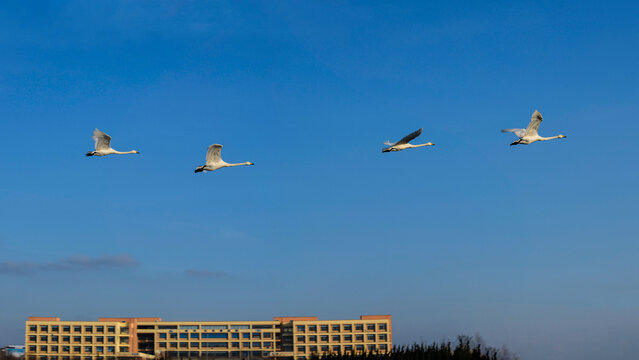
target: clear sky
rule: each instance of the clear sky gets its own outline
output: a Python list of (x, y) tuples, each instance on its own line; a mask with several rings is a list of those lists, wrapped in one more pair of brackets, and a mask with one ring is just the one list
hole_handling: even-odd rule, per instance
[[(0, 6), (0, 302), (0, 344), (23, 343), (26, 316), (59, 316), (71, 320), (88, 320), (103, 316), (159, 316), (169, 320), (234, 320), (269, 319), (275, 315), (317, 315), (324, 319), (353, 318), (363, 314), (393, 314), (395, 342), (436, 341), (461, 334), (481, 334), (489, 345), (505, 344), (523, 359), (622, 359), (639, 352), (639, 171), (635, 136), (639, 131), (639, 5), (635, 2), (600, 1), (462, 2), (281, 2), (8, 1)], [(567, 135), (566, 139), (510, 148), (515, 135), (499, 133), (504, 127), (525, 127), (536, 108), (544, 115), (541, 136)], [(224, 144), (223, 158), (230, 162), (253, 161), (256, 165), (194, 175), (210, 143)], [(91, 131), (97, 127), (111, 135), (116, 150), (140, 150), (140, 155), (85, 158), (84, 153), (92, 149)], [(383, 140), (396, 140), (422, 126), (425, 130), (417, 142), (433, 141), (436, 146), (382, 155)]]

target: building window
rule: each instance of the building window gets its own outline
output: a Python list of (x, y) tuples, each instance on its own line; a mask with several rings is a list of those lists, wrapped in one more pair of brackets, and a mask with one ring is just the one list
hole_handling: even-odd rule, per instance
[(160, 333), (158, 334), (160, 339), (165, 339), (167, 338), (167, 334), (165, 333)]
[(368, 335), (367, 336), (367, 340), (370, 341), (375, 341), (375, 336), (374, 334), (370, 334)]
[(358, 331), (363, 331), (363, 324), (356, 324), (355, 326), (355, 330)]
[(170, 345), (171, 348), (177, 348), (178, 343), (176, 342), (171, 342)]
[(250, 348), (250, 342), (242, 342), (242, 347), (245, 348)]
[(74, 332), (80, 332), (82, 331), (81, 328), (82, 330), (81, 326), (74, 326), (73, 329)]
[(93, 327), (91, 326), (85, 326), (85, 332), (92, 333), (93, 331)]
[(37, 350), (37, 346), (35, 345), (31, 345), (28, 348), (30, 353), (31, 352), (36, 352)]
[(386, 351), (388, 347), (387, 346), (386, 344), (380, 344), (379, 346), (381, 351)]
[(115, 351), (115, 347), (111, 346), (108, 346), (107, 348), (107, 352), (110, 353), (114, 353)]
[(81, 343), (81, 336), (74, 336), (73, 338), (73, 342), (79, 343), (80, 341)]
[(199, 334), (197, 333), (190, 333), (190, 338), (193, 339), (197, 339), (199, 338)]
[(199, 329), (199, 326), (197, 325), (180, 325), (179, 328), (185, 330), (194, 330)]
[(63, 336), (62, 341), (68, 343), (70, 342), (70, 336)]
[(308, 327), (309, 332), (317, 332), (317, 326), (315, 325), (309, 325), (309, 329)]
[(172, 333), (168, 336), (172, 339), (177, 339), (177, 335), (176, 333)]
[(92, 351), (92, 347), (90, 346), (85, 346), (84, 352), (89, 353), (93, 352)]
[(367, 324), (367, 330), (370, 331), (375, 331), (375, 324)]
[(62, 351), (67, 353), (70, 352), (70, 347), (68, 346), (63, 346), (62, 349)]
[(340, 346), (338, 345), (334, 345), (333, 347), (332, 345), (332, 350), (335, 352), (340, 352)]
[(81, 347), (79, 346), (74, 346), (73, 348), (73, 352), (76, 353), (80, 353), (81, 351)]
[(272, 344), (274, 343), (270, 342), (264, 342), (264, 347), (267, 348), (272, 348), (273, 345)]
[(187, 348), (188, 346), (188, 342), (180, 342), (179, 344), (180, 348)]
[(344, 338), (344, 342), (352, 342), (352, 335), (345, 335)]
[(181, 339), (186, 339), (188, 338), (188, 334), (186, 333), (180, 333), (179, 336)]
[(54, 325), (52, 326), (51, 327), (51, 331), (54, 332), (59, 332), (59, 327), (58, 325)]
[(375, 351), (376, 349), (376, 345), (374, 344), (369, 344), (368, 346), (368, 350), (371, 351)]
[(239, 339), (239, 333), (232, 333), (231, 336), (233, 339)]
[(297, 342), (301, 342), (304, 343), (305, 341), (305, 336), (301, 335), (299, 336), (297, 336)]
[(320, 331), (323, 332), (328, 332), (328, 325), (320, 325)]
[(97, 346), (96, 348), (96, 352), (101, 353), (105, 352), (104, 351), (104, 350), (103, 346)]
[(353, 348), (353, 346), (351, 345), (348, 345), (344, 346), (344, 351), (347, 352), (352, 352)]
[(70, 331), (70, 326), (63, 326), (62, 329), (63, 332), (65, 332), (69, 333)]
[(29, 330), (31, 332), (36, 332), (37, 330), (37, 326), (35, 325), (30, 325)]
[(50, 349), (51, 352), (57, 352), (59, 351), (58, 346), (51, 346)]
[(297, 325), (297, 331), (300, 332), (305, 332), (305, 325)]
[(272, 333), (266, 332), (267, 333), (263, 333), (262, 335), (264, 339), (270, 339), (274, 336), (273, 335)]
[(340, 335), (333, 335), (332, 337), (332, 341), (335, 342), (339, 342), (340, 340)]
[(192, 348), (199, 348), (199, 343), (197, 342), (191, 342), (190, 344)]
[(107, 332), (110, 333), (115, 333), (115, 326), (108, 326), (107, 328)]
[(51, 337), (51, 341), (54, 342), (59, 342), (59, 337), (55, 335), (54, 335), (52, 336)]
[(298, 352), (305, 352), (305, 346), (298, 346), (297, 349)]
[(364, 345), (356, 345), (356, 350), (359, 351), (364, 351)]
[(310, 346), (309, 349), (310, 352), (313, 353), (317, 353), (318, 349), (317, 346)]
[(40, 341), (43, 342), (47, 342), (48, 340), (48, 336), (44, 335), (41, 335), (40, 337)]
[(233, 348), (239, 348), (240, 343), (238, 342), (232, 342), (231, 345)]
[(40, 351), (43, 352), (47, 352), (47, 347), (46, 345), (42, 345), (41, 347), (40, 345)]
[(47, 332), (48, 330), (48, 326), (44, 325), (41, 325), (40, 330), (42, 332)]
[(37, 340), (37, 336), (35, 335), (30, 335), (29, 338), (29, 342), (36, 342)]
[(364, 336), (361, 334), (357, 334), (356, 337), (356, 341), (364, 341)]
[(85, 342), (90, 343), (92, 343), (92, 337), (90, 336), (85, 336)]
[(380, 331), (386, 331), (387, 329), (387, 325), (382, 323), (383, 324), (379, 324), (378, 327)]
[(332, 325), (331, 327), (333, 332), (339, 332), (340, 330), (340, 325)]
[(202, 333), (201, 336), (201, 338), (214, 338), (227, 339), (228, 337), (228, 333)]
[(250, 333), (242, 333), (242, 338), (245, 339), (249, 339), (250, 337)]
[(219, 330), (228, 329), (228, 326), (226, 325), (202, 325), (201, 327), (202, 329)]
[(272, 329), (273, 327), (273, 325), (271, 324), (265, 325), (267, 324), (257, 324), (252, 326), (253, 329)]
[(231, 329), (250, 329), (250, 325), (231, 325)]
[(323, 342), (328, 342), (329, 340), (329, 336), (327, 335), (321, 335), (320, 337), (320, 341)]
[(380, 334), (379, 336), (379, 340), (382, 341), (386, 341), (387, 339), (387, 335), (385, 334)]
[(121, 352), (129, 352), (129, 347), (127, 346), (121, 346), (120, 349)]
[(252, 333), (252, 338), (255, 339), (260, 339), (261, 337), (261, 333), (257, 332), (259, 333)]
[(104, 327), (102, 326), (96, 326), (96, 332), (101, 333), (105, 332), (104, 331)]
[(102, 336), (97, 336), (96, 338), (96, 342), (99, 343), (104, 343), (104, 337)]
[(317, 336), (313, 335), (312, 335), (308, 337), (310, 343), (311, 342), (317, 342)]
[(159, 342), (158, 345), (159, 343), (159, 348), (165, 348), (167, 347), (167, 343), (165, 342)]
[(120, 333), (123, 334), (128, 334), (129, 332), (129, 328), (127, 327), (124, 327), (120, 328)]
[(252, 342), (252, 348), (259, 348), (257, 349), (261, 348), (261, 343), (259, 342)]
[(321, 347), (321, 351), (324, 352), (328, 352), (329, 350), (329, 346), (327, 345), (322, 345)]

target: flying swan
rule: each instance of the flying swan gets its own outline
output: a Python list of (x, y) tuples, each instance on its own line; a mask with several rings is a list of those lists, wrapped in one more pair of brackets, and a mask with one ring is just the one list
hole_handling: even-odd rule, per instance
[(227, 163), (221, 159), (221, 150), (223, 146), (219, 144), (213, 144), (208, 147), (206, 158), (206, 164), (202, 166), (198, 166), (195, 170), (195, 173), (202, 172), (212, 171), (217, 170), (221, 168), (227, 167), (247, 165), (255, 165), (251, 162), (237, 163)]
[(504, 129), (500, 131), (505, 132), (511, 132), (520, 138), (518, 140), (510, 144), (511, 145), (526, 144), (524, 145), (530, 144), (537, 141), (543, 141), (560, 138), (566, 138), (566, 136), (560, 134), (556, 136), (550, 137), (542, 137), (538, 135), (538, 129), (543, 119), (539, 111), (535, 110), (532, 115), (531, 120), (529, 124), (526, 129)]
[(416, 148), (426, 146), (431, 146), (435, 145), (431, 142), (415, 145), (408, 143), (412, 140), (418, 137), (422, 132), (423, 128), (421, 128), (406, 136), (397, 142), (392, 144), (389, 140), (383, 143), (389, 147), (383, 148), (382, 151), (383, 152), (399, 151), (410, 148)]
[(86, 152), (86, 156), (103, 156), (113, 154), (139, 154), (139, 152), (135, 150), (124, 152), (117, 151), (113, 149), (110, 145), (111, 137), (105, 133), (96, 128), (93, 133), (92, 137), (95, 142), (95, 151)]

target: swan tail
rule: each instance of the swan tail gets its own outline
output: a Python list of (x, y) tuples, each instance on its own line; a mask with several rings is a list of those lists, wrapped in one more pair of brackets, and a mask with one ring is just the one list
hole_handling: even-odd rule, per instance
[(510, 144), (510, 146), (517, 145), (521, 144), (521, 139), (518, 140)]

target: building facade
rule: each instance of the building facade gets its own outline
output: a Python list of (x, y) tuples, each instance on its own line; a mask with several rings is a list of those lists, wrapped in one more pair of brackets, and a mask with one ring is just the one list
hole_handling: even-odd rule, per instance
[(187, 321), (163, 321), (159, 318), (100, 318), (96, 321), (62, 321), (56, 317), (30, 317), (26, 324), (25, 351), (27, 360), (116, 360), (164, 357), (169, 358), (206, 358), (210, 357), (243, 359), (260, 358), (275, 358), (285, 360), (302, 360), (310, 358), (314, 354), (361, 352), (388, 352), (392, 347), (392, 327), (390, 315), (364, 315), (355, 320), (320, 320), (316, 317), (276, 317), (271, 321), (233, 321), (211, 322)]

